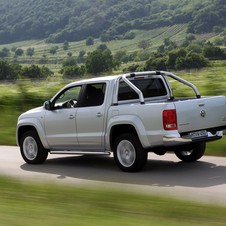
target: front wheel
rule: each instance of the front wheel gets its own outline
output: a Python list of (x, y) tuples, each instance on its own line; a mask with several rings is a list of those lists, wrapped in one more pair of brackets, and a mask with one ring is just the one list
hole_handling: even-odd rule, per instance
[(191, 162), (195, 161), (199, 159), (204, 155), (206, 147), (206, 143), (201, 143), (196, 146), (190, 151), (181, 150), (179, 151), (175, 151), (176, 156), (181, 160), (185, 162)]
[(39, 138), (38, 134), (34, 131), (29, 131), (25, 133), (24, 133), (21, 139), (20, 144), (20, 148), (21, 154), (25, 162), (29, 163), (30, 164), (39, 164), (43, 163), (46, 159), (48, 155), (48, 151), (44, 148)]
[(138, 138), (135, 134), (127, 133), (128, 134), (123, 134), (118, 137), (115, 142), (113, 150), (114, 154), (114, 158), (116, 163), (121, 170), (127, 172), (135, 172), (140, 170), (146, 165), (147, 159), (147, 151), (145, 151), (140, 142)]

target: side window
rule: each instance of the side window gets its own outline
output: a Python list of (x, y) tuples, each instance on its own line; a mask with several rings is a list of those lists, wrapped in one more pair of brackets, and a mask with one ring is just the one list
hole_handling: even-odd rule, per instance
[(55, 101), (54, 107), (55, 109), (70, 108), (76, 107), (77, 105), (78, 100), (81, 89), (81, 86), (77, 86), (68, 89), (62, 93), (57, 98)]
[(87, 84), (86, 87), (84, 94), (83, 107), (94, 106), (98, 106), (103, 104), (104, 100), (106, 85), (106, 83), (96, 83), (94, 84)]
[[(144, 79), (138, 79), (130, 80), (136, 87), (142, 91), (144, 98), (162, 96), (167, 95), (167, 92), (164, 84), (162, 80), (158, 78), (148, 78)], [(137, 93), (128, 85), (124, 82), (122, 80), (119, 85), (118, 100), (126, 100), (137, 99), (139, 98)]]

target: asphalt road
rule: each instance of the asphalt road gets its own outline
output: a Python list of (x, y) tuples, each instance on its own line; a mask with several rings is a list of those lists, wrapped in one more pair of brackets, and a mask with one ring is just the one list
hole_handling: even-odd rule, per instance
[(127, 173), (120, 171), (116, 165), (112, 156), (83, 156), (49, 155), (45, 163), (40, 165), (29, 165), (25, 163), (20, 155), (19, 147), (4, 146), (0, 146), (0, 174), (5, 175), (12, 176), (28, 183), (42, 182), (68, 184), (75, 186), (82, 186), (110, 188), (119, 189), (129, 191), (170, 196), (186, 199), (222, 205), (226, 206), (226, 157), (218, 157), (204, 156), (199, 161), (192, 163), (186, 163), (182, 162), (173, 154), (167, 154), (163, 156), (158, 156), (152, 153), (149, 153), (147, 164), (143, 171), (136, 173)]

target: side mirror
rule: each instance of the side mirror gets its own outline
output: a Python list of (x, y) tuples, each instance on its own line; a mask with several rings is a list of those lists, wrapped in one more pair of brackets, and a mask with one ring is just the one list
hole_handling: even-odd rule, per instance
[(44, 104), (43, 108), (49, 111), (50, 109), (51, 111), (52, 107), (51, 101), (46, 101)]

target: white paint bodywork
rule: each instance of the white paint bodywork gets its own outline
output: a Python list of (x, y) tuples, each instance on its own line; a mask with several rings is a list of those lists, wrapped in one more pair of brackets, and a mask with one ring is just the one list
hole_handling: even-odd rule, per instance
[[(152, 73), (154, 77), (162, 79), (167, 91), (167, 96), (148, 98), (144, 99), (145, 104), (141, 104), (139, 99), (130, 101), (118, 101), (116, 96), (117, 92), (115, 90), (118, 86), (119, 76), (111, 76), (86, 80), (69, 84), (57, 93), (51, 100), (52, 102), (61, 91), (73, 86), (87, 84), (106, 82), (106, 90), (103, 104), (99, 106), (81, 107), (59, 110), (47, 110), (43, 107), (37, 108), (30, 111), (26, 112), (19, 117), (17, 127), (17, 142), (19, 146), (19, 130), (24, 126), (33, 126), (37, 131), (43, 145), (46, 149), (55, 150), (105, 151), (106, 150), (111, 151), (111, 130), (114, 126), (127, 124), (134, 127), (143, 147), (148, 149), (154, 147), (180, 145), (186, 142), (191, 142), (191, 138), (186, 137), (186, 139), (182, 138), (180, 133), (195, 131), (209, 128), (225, 126), (226, 115), (225, 106), (225, 96), (199, 98), (183, 100), (169, 100), (172, 94), (168, 82), (161, 75)], [(178, 125), (178, 130), (168, 131), (164, 130), (163, 125), (162, 112), (168, 109), (176, 109)], [(207, 112), (205, 118), (200, 117), (200, 112), (203, 108)], [(139, 93), (141, 101), (143, 96)], [(198, 90), (195, 94), (199, 95)], [(215, 135), (220, 136), (219, 132)]]

